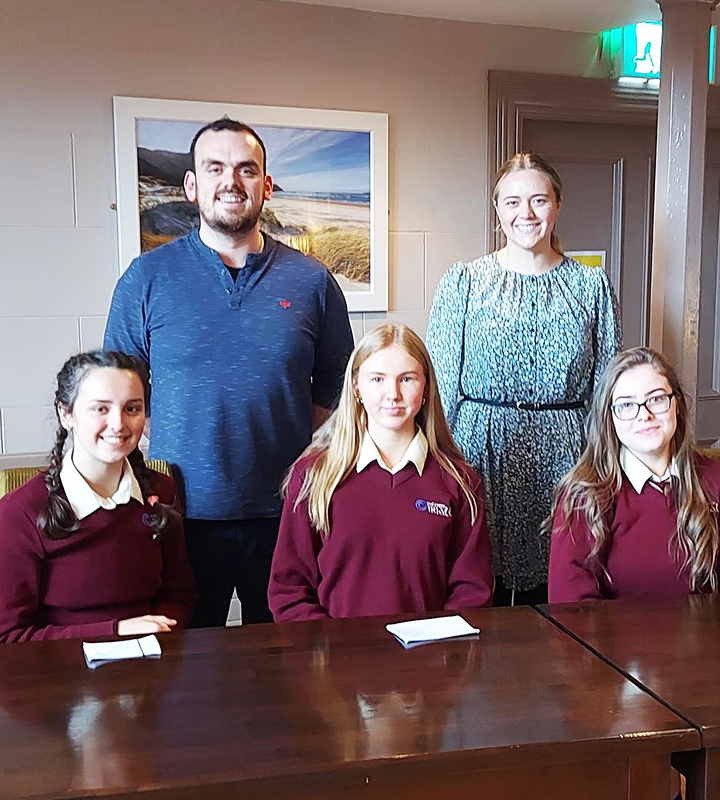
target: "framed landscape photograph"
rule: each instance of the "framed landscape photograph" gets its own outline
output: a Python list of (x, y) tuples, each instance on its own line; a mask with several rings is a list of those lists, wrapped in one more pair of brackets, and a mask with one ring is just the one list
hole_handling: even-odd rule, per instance
[(267, 171), (273, 178), (273, 198), (265, 203), (260, 221), (263, 232), (319, 260), (332, 272), (344, 291), (350, 311), (386, 311), (388, 306), (388, 242), (387, 113), (310, 109), (124, 97), (114, 97), (114, 124), (120, 269), (125, 269), (134, 257), (185, 234), (200, 224), (196, 206), (186, 199), (183, 188), (184, 173), (190, 168), (189, 147), (196, 132), (206, 123), (225, 116), (253, 126), (267, 148)]

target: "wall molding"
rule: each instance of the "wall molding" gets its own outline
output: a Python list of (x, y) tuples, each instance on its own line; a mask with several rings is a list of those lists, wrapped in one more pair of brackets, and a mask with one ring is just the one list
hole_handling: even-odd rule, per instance
[(715, 304), (714, 309), (712, 345), (712, 365), (711, 384), (712, 394), (708, 395), (702, 395), (701, 399), (720, 399), (720, 213), (717, 226), (718, 246), (716, 258)]
[(624, 214), (625, 210), (624, 203), (625, 194), (624, 169), (624, 158), (617, 158), (612, 165), (613, 173), (613, 193), (611, 219), (611, 248), (612, 256), (610, 264), (610, 278), (617, 295), (618, 301), (621, 305), (623, 297), (622, 276), (624, 264)]
[(644, 238), (643, 242), (642, 283), (645, 300), (641, 307), (640, 316), (643, 346), (649, 346), (650, 323), (651, 279), (652, 246), (654, 226), (654, 216), (655, 158), (651, 157), (647, 159), (646, 172), (646, 187), (643, 222)]

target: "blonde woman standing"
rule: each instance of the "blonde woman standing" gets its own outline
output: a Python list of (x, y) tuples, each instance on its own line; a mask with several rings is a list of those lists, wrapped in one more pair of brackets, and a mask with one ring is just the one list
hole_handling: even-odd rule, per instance
[(718, 503), (720, 499), (720, 461), (699, 456), (692, 444), (686, 397), (675, 373), (661, 354), (646, 348), (634, 348), (618, 355), (608, 366), (595, 396), (588, 420), (588, 442), (580, 461), (558, 485), (553, 512), (549, 586), (550, 602), (565, 602), (605, 598), (656, 597), (718, 590)]
[(470, 465), (481, 474), (486, 493), (489, 528), (493, 546), (493, 569), (497, 582), (495, 605), (544, 602), (547, 596), (548, 540), (540, 536), (542, 522), (549, 512), (554, 486), (573, 465), (582, 451), (582, 429), (587, 406), (605, 366), (620, 347), (621, 335), (614, 292), (603, 270), (586, 267), (563, 255), (555, 230), (562, 201), (561, 179), (552, 166), (536, 154), (520, 153), (505, 163), (496, 175), (491, 196), (506, 242), (500, 250), (470, 262), (456, 262), (438, 284), (430, 316), (427, 341), (437, 374), (442, 401), (454, 438)]
[(386, 324), (369, 331), (356, 347), (347, 366), (339, 406), (290, 470), (268, 594), (275, 621), (459, 609), (491, 604), (493, 583), (481, 483), (454, 445), (442, 411), (432, 364), (420, 338), (407, 326)]

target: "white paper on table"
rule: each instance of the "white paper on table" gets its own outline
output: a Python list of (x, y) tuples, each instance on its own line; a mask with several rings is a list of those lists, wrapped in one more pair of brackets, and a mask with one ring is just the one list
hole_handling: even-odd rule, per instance
[(427, 642), (479, 634), (480, 630), (471, 626), (464, 618), (458, 615), (418, 620), (385, 625), (387, 630), (405, 645), (415, 642)]
[(160, 644), (156, 636), (152, 634), (145, 637), (98, 643), (91, 643), (83, 642), (83, 651), (89, 667), (95, 662), (105, 662), (118, 660), (161, 656)]

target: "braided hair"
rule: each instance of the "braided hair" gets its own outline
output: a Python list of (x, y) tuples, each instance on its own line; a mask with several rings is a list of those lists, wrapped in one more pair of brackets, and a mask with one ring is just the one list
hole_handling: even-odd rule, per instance
[[(149, 376), (147, 368), (141, 360), (120, 352), (97, 350), (75, 355), (66, 361), (57, 376), (54, 404), (57, 426), (55, 443), (50, 453), (49, 465), (44, 475), (44, 482), (48, 492), (46, 508), (38, 515), (37, 526), (51, 539), (65, 538), (78, 529), (79, 523), (62, 487), (60, 475), (68, 432), (62, 423), (61, 410), (71, 413), (83, 382), (91, 371), (98, 368), (113, 368), (132, 372), (138, 376), (142, 382), (146, 403), (149, 396)], [(138, 447), (127, 457), (146, 503), (154, 496), (158, 476), (156, 472), (148, 467)], [(180, 514), (172, 505), (156, 502), (148, 512), (149, 526), (156, 536), (160, 536), (169, 524), (179, 522)]]

